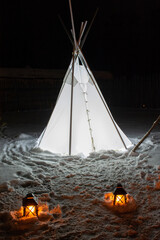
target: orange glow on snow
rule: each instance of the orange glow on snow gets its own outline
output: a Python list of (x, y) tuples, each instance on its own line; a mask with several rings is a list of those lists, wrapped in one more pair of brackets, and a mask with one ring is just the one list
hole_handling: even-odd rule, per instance
[[(26, 220), (30, 218), (37, 218), (36, 211), (36, 210), (35, 206), (28, 206), (26, 209), (26, 216), (23, 216), (23, 207), (22, 207), (17, 211), (11, 211), (11, 213), (12, 217), (16, 220)], [(54, 208), (50, 210), (49, 211), (49, 207), (47, 203), (39, 203), (38, 206), (38, 218), (42, 219), (41, 218), (41, 216), (45, 217), (46, 220), (48, 215), (50, 215), (51, 216), (55, 214), (57, 215), (61, 215), (62, 212), (61, 211), (60, 205), (58, 205)], [(33, 214), (34, 212), (34, 216)]]
[[(111, 206), (114, 205), (114, 194), (111, 192), (107, 193), (104, 195), (105, 202), (109, 205)], [(125, 205), (125, 196), (123, 195), (117, 195), (116, 198), (115, 205), (117, 206), (121, 206)], [(126, 198), (126, 204), (129, 200), (129, 196), (127, 193)]]

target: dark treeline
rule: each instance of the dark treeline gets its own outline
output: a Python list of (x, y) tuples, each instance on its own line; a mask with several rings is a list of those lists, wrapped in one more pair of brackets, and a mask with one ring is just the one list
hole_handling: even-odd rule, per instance
[[(0, 69), (0, 112), (13, 111), (37, 110), (48, 109), (53, 109), (60, 89), (65, 71), (59, 70), (49, 70), (31, 69)], [(101, 72), (97, 71), (93, 72), (97, 80), (99, 86), (104, 96), (109, 107), (117, 107), (140, 108), (160, 108), (160, 96), (159, 92), (160, 86), (160, 74), (156, 73), (148, 75), (143, 74), (139, 75), (120, 75), (114, 76), (106, 72)]]
[[(160, 96), (159, 92), (160, 86), (160, 0), (114, 0), (110, 1), (106, 0), (72, 0), (76, 32), (78, 36), (81, 21), (87, 20), (90, 22), (97, 8), (100, 8), (84, 45), (83, 51), (91, 70), (110, 72), (113, 77), (111, 78), (97, 76), (97, 80), (109, 106), (140, 107), (151, 107), (155, 108), (160, 107)], [(61, 17), (70, 33), (71, 26), (69, 8), (67, 0), (53, 1), (22, 1), (2, 0), (0, 6), (0, 68), (8, 70), (8, 74), (4, 75), (0, 73), (0, 107), (1, 111), (53, 108), (60, 87), (62, 82), (63, 74), (58, 78), (53, 69), (67, 69), (72, 55), (72, 46), (58, 18), (58, 13)], [(23, 77), (16, 72), (17, 68), (21, 68)], [(15, 68), (15, 73), (11, 76), (9, 70)], [(32, 74), (28, 75), (27, 69), (31, 69)], [(37, 71), (35, 76), (34, 69), (40, 69)], [(54, 71), (48, 76), (48, 71)]]

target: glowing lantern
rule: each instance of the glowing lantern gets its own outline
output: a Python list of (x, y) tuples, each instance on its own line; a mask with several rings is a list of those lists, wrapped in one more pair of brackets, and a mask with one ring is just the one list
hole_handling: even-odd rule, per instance
[(126, 203), (126, 194), (127, 194), (125, 190), (123, 188), (121, 184), (117, 184), (117, 186), (113, 194), (114, 194), (114, 199), (113, 204), (116, 205), (125, 205)]
[(24, 197), (22, 202), (23, 206), (23, 216), (28, 217), (38, 216), (38, 204), (35, 198), (34, 194), (30, 193), (25, 196), (27, 197)]

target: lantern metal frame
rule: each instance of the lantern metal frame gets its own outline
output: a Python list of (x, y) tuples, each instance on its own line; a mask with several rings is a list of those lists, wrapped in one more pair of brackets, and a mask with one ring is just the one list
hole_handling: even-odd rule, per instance
[(124, 204), (121, 199), (118, 200), (122, 202), (121, 203), (120, 205), (126, 204), (127, 200), (126, 196), (127, 194), (127, 193), (124, 189), (120, 183), (118, 184), (117, 185), (117, 186), (113, 194), (114, 194), (114, 197), (113, 204), (116, 205), (116, 199), (118, 195), (120, 195), (124, 197)]
[[(31, 213), (33, 216), (37, 216), (38, 218), (38, 203), (35, 196), (33, 195), (35, 194), (30, 193), (25, 196), (27, 197), (24, 197), (22, 201), (23, 211), (23, 216), (27, 216), (26, 217)], [(35, 211), (33, 213), (32, 209), (29, 209), (29, 206), (31, 206), (35, 207)], [(26, 208), (28, 211), (27, 215), (26, 213)]]

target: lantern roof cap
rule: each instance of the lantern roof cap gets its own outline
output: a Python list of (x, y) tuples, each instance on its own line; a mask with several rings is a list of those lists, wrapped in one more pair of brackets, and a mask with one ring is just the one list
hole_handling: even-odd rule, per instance
[(38, 205), (38, 203), (36, 197), (33, 195), (35, 194), (29, 193), (25, 196), (27, 197), (24, 197), (22, 203), (23, 201), (23, 206), (34, 205)]
[(118, 183), (116, 188), (114, 192), (114, 195), (126, 195), (127, 193), (122, 186), (122, 184)]
[(25, 196), (28, 197), (35, 197), (33, 193), (29, 193)]

